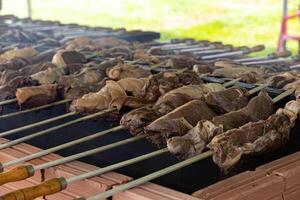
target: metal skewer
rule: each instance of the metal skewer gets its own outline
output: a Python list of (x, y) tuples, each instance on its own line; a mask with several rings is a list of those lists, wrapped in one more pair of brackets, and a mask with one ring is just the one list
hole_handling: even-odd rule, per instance
[(214, 55), (209, 55), (200, 57), (204, 60), (211, 59), (213, 59), (227, 57), (240, 55), (244, 55), (249, 53), (261, 51), (265, 48), (264, 47), (263, 45), (258, 45), (256, 46), (251, 48), (245, 47), (240, 48), (240, 50), (236, 51), (234, 51), (226, 53), (222, 53)]
[(24, 110), (17, 112), (7, 114), (3, 115), (0, 116), (0, 120), (2, 119), (11, 117), (16, 116), (18, 115), (27, 113), (40, 110), (54, 106), (59, 105), (65, 103), (71, 102), (71, 100), (66, 99), (64, 100), (63, 100), (55, 102), (48, 104), (33, 108)]
[[(38, 197), (47, 195), (54, 194), (63, 190), (70, 184), (77, 181), (92, 177), (120, 168), (160, 155), (169, 151), (165, 148), (160, 150), (131, 159), (102, 168), (66, 179), (64, 177), (56, 178), (48, 180), (41, 184), (33, 187), (26, 188), (12, 192), (0, 197), (1, 200), (22, 200), (32, 200)], [(212, 150), (199, 155), (158, 171), (120, 186), (114, 189), (118, 188), (117, 191), (125, 190), (139, 185), (148, 181), (159, 177), (166, 174), (177, 170), (185, 166), (187, 166), (198, 161), (211, 156), (213, 154)], [(116, 192), (116, 190), (109, 190), (109, 193), (102, 193), (102, 194), (110, 196)], [(99, 199), (98, 194), (95, 198)], [(44, 190), (40, 190), (41, 187)]]
[[(207, 152), (200, 154), (188, 159), (163, 169), (157, 171), (148, 175), (129, 182), (115, 187), (114, 188), (87, 199), (88, 200), (97, 200), (106, 198), (111, 196), (122, 191), (135, 187), (148, 182), (154, 179), (158, 178), (162, 176), (170, 173), (199, 161), (209, 157), (213, 155), (213, 151), (207, 151)], [(83, 200), (86, 198), (80, 198), (77, 200)], [(68, 178), (67, 181), (69, 180)]]
[(19, 158), (15, 160), (14, 160), (4, 163), (1, 164), (1, 168), (0, 171), (3, 171), (3, 168), (11, 166), (24, 162), (43, 156), (60, 150), (79, 144), (85, 142), (89, 141), (110, 133), (125, 129), (125, 127), (121, 125), (102, 131), (98, 132), (88, 136), (78, 139), (59, 145), (45, 150), (40, 151), (36, 153), (28, 155), (24, 157)]
[(23, 137), (17, 139), (0, 145), (0, 149), (7, 148), (11, 146), (15, 145), (33, 138), (35, 138), (39, 136), (44, 135), (50, 132), (75, 124), (79, 122), (85, 121), (96, 117), (113, 111), (117, 109), (114, 108), (111, 108), (92, 114), (76, 119), (72, 121), (67, 122), (54, 127), (37, 132)]
[(62, 115), (61, 115), (48, 119), (34, 123), (17, 128), (6, 131), (0, 133), (0, 137), (4, 137), (10, 135), (26, 130), (39, 126), (53, 122), (67, 117), (73, 116), (79, 113), (75, 112), (70, 112)]
[(235, 62), (237, 62), (244, 63), (242, 62), (258, 61), (263, 60), (274, 59), (282, 57), (288, 57), (292, 55), (293, 54), (289, 51), (282, 51), (284, 52), (274, 53), (268, 54), (267, 56), (261, 57), (256, 57), (244, 58), (232, 60)]
[(3, 101), (0, 102), (0, 106), (1, 106), (14, 103), (18, 101), (17, 100), (16, 98), (12, 99)]
[(19, 166), (0, 174), (0, 186), (8, 183), (13, 182), (24, 180), (30, 177), (34, 176), (34, 175), (36, 171), (52, 167), (59, 165), (76, 160), (77, 159), (85, 157), (108, 150), (138, 141), (145, 138), (147, 136), (145, 135), (139, 135), (141, 136), (134, 137), (128, 138), (130, 139), (123, 140), (103, 146), (76, 154), (56, 160), (38, 165), (33, 165)]

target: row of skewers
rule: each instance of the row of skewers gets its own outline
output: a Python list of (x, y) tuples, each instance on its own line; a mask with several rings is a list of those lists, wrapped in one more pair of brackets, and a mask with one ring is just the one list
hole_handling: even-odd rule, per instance
[[(250, 52), (249, 48), (234, 49), (227, 53), (215, 51), (223, 48), (199, 50), (202, 44), (206, 43), (203, 48), (217, 45), (206, 41), (198, 42), (192, 41), (191, 43), (181, 42), (174, 44), (138, 44), (144, 48), (149, 45), (147, 52), (140, 51), (139, 47), (135, 50), (140, 54), (144, 52), (143, 56), (132, 61), (126, 61), (128, 54), (117, 54), (125, 60), (106, 71), (108, 75), (115, 75), (98, 91), (71, 99), (63, 99), (55, 102), (41, 101), (43, 105), (39, 102), (29, 109), (0, 116), (1, 119), (39, 110), (65, 103), (71, 103), (71, 111), (66, 114), (0, 133), (2, 137), (78, 114), (83, 113), (87, 115), (66, 123), (22, 137), (4, 144), (0, 144), (0, 150), (82, 121), (98, 117), (108, 113), (117, 112), (121, 117), (121, 125), (91, 135), (87, 137), (76, 140), (6, 163), (2, 163), (2, 169), (11, 166), (17, 165), (27, 161), (120, 130), (127, 129), (133, 132), (134, 137), (114, 143), (37, 166), (20, 166), (12, 170), (0, 174), (0, 183), (5, 184), (9, 182), (23, 180), (33, 175), (35, 171), (64, 163), (146, 138), (161, 148), (154, 152), (68, 179), (60, 178), (49, 180), (36, 187), (23, 189), (6, 195), (0, 198), (7, 199), (31, 199), (61, 191), (69, 184), (135, 163), (164, 153), (171, 152), (184, 160), (172, 166), (114, 188), (89, 199), (101, 199), (149, 181), (210, 156), (214, 156), (214, 160), (225, 172), (231, 169), (235, 163), (229, 163), (223, 161), (224, 155), (220, 155), (217, 141), (235, 134), (239, 131), (244, 131), (259, 126), (266, 128), (263, 124), (275, 124), (268, 121), (280, 118), (282, 127), (269, 126), (271, 132), (282, 138), (275, 137), (278, 149), (286, 142), (290, 130), (293, 126), (299, 112), (299, 101), (290, 101), (285, 108), (279, 110), (273, 115), (273, 104), (294, 93), (298, 95), (298, 77), (297, 72), (275, 73), (268, 83), (261, 84), (249, 91), (245, 91), (239, 88), (227, 88), (242, 80), (241, 75), (247, 76), (243, 79), (252, 83), (261, 81), (249, 79), (253, 71), (247, 71), (250, 73), (233, 74), (239, 78), (231, 76), (231, 81), (224, 81), (224, 85), (213, 83), (203, 84), (201, 80), (208, 77), (207, 73), (202, 73), (205, 68), (217, 68), (226, 64), (228, 68), (240, 70), (239, 66), (250, 70), (249, 65), (254, 65), (279, 63), (286, 66), (282, 71), (289, 71), (291, 66), (297, 66), (294, 58), (277, 58), (286, 56), (290, 53), (278, 54), (272, 54), (266, 57), (252, 58), (241, 58), (221, 60), (212, 59), (244, 55)], [(249, 101), (247, 99), (266, 87), (278, 84), (279, 79), (281, 88), (288, 85), (288, 89), (276, 97), (272, 99), (264, 91)], [(139, 126), (131, 125), (134, 113), (138, 113), (142, 109), (153, 114), (148, 121)], [(168, 120), (174, 125), (181, 124), (186, 129), (181, 132), (165, 133), (162, 126), (162, 130), (150, 129), (161, 124), (166, 124)], [(222, 120), (237, 113), (243, 113), (245, 118), (239, 124), (236, 120), (233, 125)], [(1, 102), (2, 106), (16, 102), (22, 106), (26, 105), (26, 101), (20, 101), (20, 95), (16, 98)], [(39, 86), (16, 88), (16, 94), (22, 94), (22, 91), (44, 87), (43, 84)], [(74, 63), (68, 63), (61, 53), (55, 55), (66, 66)], [(251, 136), (258, 140), (266, 134), (258, 132)], [(198, 53), (194, 53), (195, 49), (210, 57), (196, 57)], [(263, 104), (262, 110), (257, 109), (251, 110), (251, 105), (257, 106)], [(132, 111), (124, 114), (123, 107), (130, 107)], [(104, 59), (108, 53), (99, 51), (100, 56)], [(270, 143), (261, 146), (261, 152), (265, 148), (269, 149)], [(38, 95), (29, 92), (31, 101)], [(211, 150), (202, 153), (207, 143)], [(236, 145), (232, 139), (231, 147), (227, 147), (226, 151)], [(187, 146), (179, 141), (187, 142), (193, 145)], [(195, 115), (190, 116), (190, 110), (195, 110)], [(163, 72), (150, 75), (155, 70)], [(148, 134), (155, 131), (154, 138)], [(229, 101), (224, 97), (230, 93)], [(195, 109), (201, 109), (198, 116)], [(264, 114), (257, 113), (262, 111), (267, 110)], [(248, 154), (255, 153), (249, 149)], [(79, 54), (73, 53), (76, 59)], [(98, 58), (97, 54), (90, 57)], [(159, 51), (159, 55), (152, 53)], [(178, 60), (185, 60), (178, 64)], [(37, 93), (40, 97), (44, 93)], [(240, 100), (234, 103), (235, 98)], [(253, 67), (255, 73), (257, 66)], [(174, 99), (181, 100), (177, 103)], [(193, 55), (187, 54), (193, 51)], [(134, 77), (137, 73), (139, 78)], [(219, 119), (222, 123), (218, 124)], [(148, 67), (149, 63), (153, 65)], [(133, 67), (127, 66), (138, 65)]]

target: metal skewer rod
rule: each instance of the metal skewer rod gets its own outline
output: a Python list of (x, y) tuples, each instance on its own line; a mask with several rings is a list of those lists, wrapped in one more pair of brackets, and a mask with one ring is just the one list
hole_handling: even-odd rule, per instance
[(272, 99), (272, 101), (274, 104), (278, 102), (288, 96), (294, 93), (295, 91), (294, 87), (293, 89), (289, 89), (285, 91), (279, 95)]
[(0, 116), (0, 120), (3, 119), (15, 116), (22, 114), (28, 113), (31, 112), (40, 110), (54, 106), (59, 105), (65, 103), (71, 102), (71, 100), (66, 99), (64, 100), (63, 100), (55, 102), (41, 106), (29, 109), (24, 110), (17, 112), (7, 114), (3, 115)]
[(37, 132), (20, 138), (16, 139), (6, 143), (0, 145), (0, 149), (7, 148), (11, 146), (15, 145), (33, 138), (35, 138), (39, 136), (44, 135), (55, 130), (57, 130), (74, 124), (91, 119), (97, 117), (106, 113), (112, 112), (112, 111), (116, 110), (115, 108), (111, 108), (92, 114), (76, 119), (72, 121), (67, 122), (54, 127)]
[(87, 177), (92, 177), (120, 168), (145, 160), (155, 157), (168, 152), (168, 148), (164, 148), (144, 155), (117, 163), (112, 165), (89, 172), (80, 175), (69, 179), (65, 179), (64, 177), (56, 178), (48, 180), (43, 183), (39, 185), (15, 191), (7, 194), (1, 197), (0, 198), (2, 200), (32, 200), (38, 197), (47, 195), (54, 194), (63, 190), (66, 189), (67, 185), (75, 181), (84, 179)]
[(59, 165), (62, 164), (73, 161), (77, 159), (105, 151), (128, 144), (138, 141), (145, 138), (147, 136), (145, 135), (139, 135), (141, 136), (134, 137), (128, 138), (130, 139), (123, 140), (103, 146), (76, 154), (56, 160), (38, 165), (28, 165), (18, 166), (12, 169), (7, 171), (0, 174), (0, 186), (8, 183), (13, 182), (24, 180), (30, 177), (34, 176), (34, 175), (36, 171)]
[(0, 132), (0, 137), (4, 137), (10, 135), (26, 130), (39, 126), (53, 122), (58, 120), (72, 116), (78, 114), (77, 112), (71, 112), (61, 115), (48, 119), (34, 123), (20, 127), (6, 131), (2, 132)]
[(249, 91), (248, 90), (248, 95), (251, 95), (256, 93), (268, 86), (268, 84), (264, 84), (260, 85), (254, 88)]
[[(85, 142), (92, 140), (107, 134), (121, 130), (124, 130), (125, 128), (124, 126), (120, 125), (103, 131), (98, 132), (88, 136), (71, 141), (54, 147), (44, 150), (38, 152), (33, 154), (28, 155), (24, 157), (19, 158), (15, 160), (10, 161), (5, 163), (2, 163), (1, 166), (2, 169), (6, 167), (12, 166), (17, 164), (31, 160), (60, 150), (79, 144)], [(0, 170), (1, 172), (2, 170), (0, 168)]]
[(211, 59), (213, 59), (227, 57), (232, 56), (243, 55), (254, 52), (260, 51), (264, 49), (264, 46), (260, 45), (256, 46), (252, 48), (245, 47), (241, 48), (241, 50), (229, 52), (227, 53), (222, 53), (214, 55), (209, 55), (200, 57), (204, 60)]
[(244, 58), (232, 60), (236, 62), (241, 62), (241, 63), (245, 62), (256, 61), (262, 60), (273, 59), (283, 57), (288, 57), (292, 55), (293, 54), (289, 51), (282, 51), (284, 52), (274, 53), (269, 54), (266, 56), (260, 57), (256, 57)]
[(224, 87), (228, 87), (233, 85), (237, 82), (241, 80), (241, 78), (236, 78), (238, 79), (234, 79), (230, 81), (226, 82), (222, 84)]
[(12, 99), (11, 99), (3, 101), (0, 102), (0, 106), (1, 106), (14, 103), (18, 101), (17, 100), (16, 98)]
[[(199, 161), (209, 157), (213, 155), (213, 151), (208, 151), (203, 153), (202, 153), (186, 160), (182, 161), (178, 163), (155, 172), (145, 176), (129, 182), (115, 187), (112, 189), (101, 193), (95, 196), (89, 198), (86, 200), (97, 200), (106, 198), (111, 196), (122, 191), (138, 186), (160, 177), (192, 164)], [(72, 180), (72, 179), (66, 179), (67, 183), (69, 183), (68, 181)], [(78, 199), (82, 200), (85, 198), (80, 198)]]
[(290, 59), (284, 59), (280, 58), (278, 59), (262, 60), (259, 61), (247, 62), (242, 63), (245, 65), (250, 65), (261, 64), (265, 64), (280, 63), (285, 62), (289, 60)]

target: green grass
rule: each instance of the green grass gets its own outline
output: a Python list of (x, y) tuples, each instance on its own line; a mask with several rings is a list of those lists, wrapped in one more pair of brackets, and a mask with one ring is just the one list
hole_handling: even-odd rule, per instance
[[(130, 29), (138, 29), (158, 31), (162, 33), (162, 39), (189, 37), (200, 39), (219, 40), (236, 45), (246, 45), (265, 44), (268, 51), (273, 51), (276, 47), (278, 38), (281, 14), (281, 0), (193, 0), (42, 0), (32, 0), (33, 10), (33, 18), (59, 20), (66, 23), (73, 22), (95, 26), (107, 26), (116, 28), (123, 27)], [(12, 13), (22, 17), (26, 17), (26, 0), (3, 0), (3, 13), (8, 14)], [(297, 20), (289, 25), (290, 30), (295, 33), (299, 32), (299, 23)], [(296, 2), (294, 0), (290, 6), (292, 13), (297, 7)], [(290, 41), (288, 45), (291, 49), (296, 50), (296, 44)]]

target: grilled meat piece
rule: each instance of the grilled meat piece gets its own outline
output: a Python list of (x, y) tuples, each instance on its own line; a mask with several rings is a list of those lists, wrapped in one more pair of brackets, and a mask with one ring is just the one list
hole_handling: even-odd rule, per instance
[(72, 40), (66, 42), (66, 46), (65, 49), (70, 50), (82, 49), (93, 50), (100, 50), (104, 48), (109, 48), (118, 46), (129, 45), (129, 44), (127, 41), (123, 40), (113, 37), (105, 37), (97, 39), (93, 39), (86, 37), (77, 37)]
[(31, 63), (28, 59), (22, 58), (15, 58), (5, 63), (0, 64), (0, 71), (9, 70), (18, 70), (27, 65), (31, 64)]
[(177, 88), (172, 90), (168, 92), (157, 100), (153, 106), (153, 108), (162, 114), (166, 114), (170, 112), (176, 108), (192, 100), (198, 99), (199, 100), (204, 100), (204, 96), (209, 93), (213, 91), (219, 91), (225, 89), (222, 85), (214, 83), (208, 83), (210, 84), (194, 85), (188, 85)]
[(159, 113), (155, 112), (155, 110), (149, 106), (145, 106), (145, 107), (138, 108), (127, 113), (123, 115), (120, 121), (120, 124), (128, 128), (133, 136), (143, 134), (144, 132), (144, 127), (146, 126), (161, 116)]
[(180, 69), (185, 68), (192, 69), (194, 65), (199, 64), (201, 64), (200, 61), (197, 60), (192, 57), (193, 56), (176, 55), (177, 56), (173, 56), (167, 60), (166, 66), (171, 68)]
[(215, 163), (219, 166), (222, 171), (226, 173), (236, 165), (240, 159), (244, 156), (254, 155), (268, 152), (273, 151), (285, 145), (289, 138), (290, 131), (293, 126), (299, 112), (300, 108), (299, 102), (297, 108), (298, 114), (286, 108), (284, 109), (279, 109), (275, 114), (271, 115), (268, 119), (255, 122), (251, 122), (238, 128), (230, 130), (215, 137), (212, 140), (207, 146), (214, 151), (213, 159)]
[(106, 72), (107, 76), (111, 79), (115, 80), (119, 80), (125, 78), (131, 77), (138, 78), (142, 78), (147, 77), (152, 74), (151, 73), (149, 70), (141, 68), (141, 67), (134, 65), (119, 63), (119, 64), (111, 68), (108, 68)]
[(170, 152), (176, 155), (181, 159), (183, 159), (194, 156), (202, 151), (207, 143), (209, 143), (213, 137), (233, 128), (236, 128), (245, 124), (249, 122), (255, 122), (259, 120), (263, 120), (270, 116), (272, 112), (272, 101), (270, 97), (263, 91), (257, 96), (251, 99), (247, 106), (239, 110), (230, 112), (220, 116), (213, 117), (213, 120), (202, 120), (198, 122), (197, 126), (187, 132), (187, 134), (181, 137), (176, 137), (172, 138), (167, 141), (167, 145)]
[(122, 58), (127, 60), (131, 60), (133, 59), (133, 55), (131, 49), (129, 47), (125, 46), (117, 46), (119, 47), (114, 47), (107, 49), (102, 50), (99, 54), (105, 57), (118, 58)]
[(61, 76), (62, 76), (66, 74), (66, 68), (60, 67), (53, 67), (55, 68), (50, 67), (43, 71), (41, 71), (30, 76), (31, 78), (31, 79), (35, 80), (41, 84), (52, 84), (57, 82)]
[(259, 82), (263, 82), (264, 78), (263, 80), (264, 71), (262, 69), (250, 67), (227, 67), (225, 68), (220, 68), (213, 71), (212, 75), (218, 77), (232, 78), (233, 79), (242, 77), (244, 80), (245, 81), (252, 81), (248, 83)]
[(187, 133), (187, 131), (197, 124), (197, 122), (201, 120), (214, 118), (213, 117), (217, 115), (210, 109), (206, 103), (200, 100), (193, 100), (181, 106), (180, 106), (171, 112), (157, 119), (150, 124), (145, 128), (149, 140), (156, 145), (160, 147), (165, 146), (167, 139), (171, 137), (177, 136), (181, 136)]
[(157, 64), (161, 62), (161, 59), (159, 57), (152, 55), (144, 50), (142, 49), (138, 49), (134, 51), (133, 56), (133, 60), (141, 59), (145, 62), (149, 64)]
[(285, 86), (296, 81), (300, 79), (300, 75), (298, 73), (294, 72), (287, 72), (283, 73), (280, 73), (273, 76), (267, 80), (268, 85), (272, 86), (270, 87), (280, 88), (284, 88), (284, 86)]
[(44, 105), (53, 102), (58, 99), (58, 95), (57, 90), (58, 88), (56, 84), (51, 84), (53, 85), (48, 85), (34, 86), (28, 87), (18, 88), (16, 92), (16, 97), (19, 105), (24, 108), (33, 107)]
[(247, 90), (240, 88), (230, 88), (228, 89), (227, 89), (215, 92), (208, 93), (208, 94), (205, 99), (205, 102), (218, 113), (221, 114), (227, 113), (233, 111), (240, 109), (247, 105), (248, 101), (247, 92)]
[(31, 58), (39, 54), (38, 53), (35, 49), (34, 49), (31, 47), (26, 47), (21, 49), (16, 48), (18, 49), (9, 50), (0, 55), (1, 60), (6, 62), (16, 58)]
[(64, 67), (69, 64), (80, 63), (86, 63), (86, 59), (84, 55), (76, 51), (70, 51), (62, 50), (60, 51), (59, 51), (53, 56), (52, 63), (59, 67)]
[(150, 75), (149, 79), (148, 79), (144, 88), (140, 96), (139, 97), (145, 99), (150, 102), (154, 102), (155, 101), (161, 96), (173, 89), (180, 87), (184, 85), (193, 85), (191, 84), (197, 85), (203, 83), (201, 79), (195, 73), (190, 71), (178, 72), (171, 72), (167, 71), (169, 72), (162, 72), (158, 74), (152, 75)]
[(80, 98), (73, 101), (70, 108), (73, 111), (88, 112), (94, 112), (108, 108), (112, 100), (118, 97), (123, 96), (127, 96), (127, 94), (136, 94), (140, 92), (138, 91), (141, 91), (144, 84), (144, 79), (139, 79), (130, 78), (126, 79), (123, 79), (117, 82), (115, 81), (110, 80), (106, 81), (106, 85), (98, 92), (94, 93), (90, 93), (85, 95)]
[(28, 86), (32, 86), (37, 85), (37, 81), (35, 81), (27, 77), (23, 76), (15, 76), (15, 77), (11, 79), (4, 85), (0, 86), (0, 101), (1, 101), (13, 98), (15, 97), (15, 93), (18, 87), (19, 88)]
[(269, 95), (265, 91), (261, 91), (258, 95), (250, 100), (246, 107), (244, 107), (241, 109), (227, 113), (223, 115), (214, 117), (211, 121), (216, 125), (223, 125), (224, 132), (225, 131), (239, 127), (249, 122), (254, 122), (259, 120), (263, 120), (270, 116), (273, 111), (273, 104), (272, 100)]

